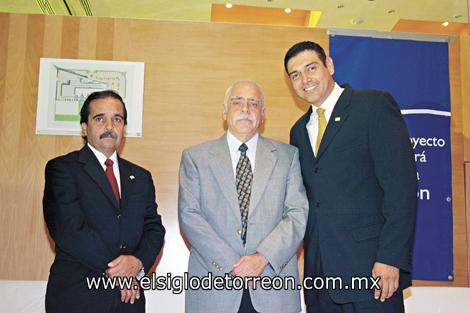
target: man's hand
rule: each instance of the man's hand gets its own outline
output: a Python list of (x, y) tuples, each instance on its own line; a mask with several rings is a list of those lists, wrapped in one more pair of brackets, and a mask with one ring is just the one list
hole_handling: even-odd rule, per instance
[(121, 301), (125, 303), (135, 304), (134, 303), (135, 301), (140, 299), (140, 291), (139, 286), (137, 282), (134, 277), (133, 286), (131, 289), (121, 289)]
[(142, 262), (137, 258), (131, 255), (122, 255), (108, 263), (108, 269), (106, 270), (106, 274), (111, 277), (135, 277), (140, 270), (143, 266)]
[(376, 289), (374, 293), (374, 297), (377, 301), (380, 296), (380, 301), (384, 302), (384, 301), (392, 296), (394, 292), (398, 289), (399, 283), (399, 269), (393, 266), (378, 262), (373, 265), (372, 274), (373, 278), (380, 277), (379, 284), (381, 290)]
[(261, 253), (256, 252), (255, 254), (250, 255), (241, 257), (233, 266), (232, 273), (234, 276), (247, 277), (259, 276), (264, 270), (268, 263), (265, 257)]

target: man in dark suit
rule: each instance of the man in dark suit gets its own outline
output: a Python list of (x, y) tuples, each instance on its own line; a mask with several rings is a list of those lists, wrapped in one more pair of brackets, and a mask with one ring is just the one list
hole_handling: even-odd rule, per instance
[[(45, 173), (45, 186), (43, 202), (45, 220), (51, 236), (55, 242), (56, 257), (51, 267), (46, 296), (46, 309), (47, 313), (96, 312), (145, 312), (145, 304), (143, 291), (139, 290), (135, 280), (142, 277), (149, 271), (162, 247), (165, 230), (156, 209), (154, 186), (150, 172), (119, 157), (116, 152), (121, 144), (127, 119), (127, 112), (122, 98), (114, 91), (99, 91), (89, 95), (81, 110), (81, 127), (87, 142), (82, 149), (54, 159), (47, 163)], [(119, 278), (131, 278), (134, 286), (127, 288), (88, 288), (87, 280), (93, 279)]]
[[(299, 149), (302, 173), (309, 201), (309, 215), (306, 233), (304, 240), (306, 277), (340, 277), (343, 285), (329, 286), (319, 290), (305, 288), (305, 298), (308, 312), (357, 312), (404, 312), (402, 289), (411, 285), (411, 260), (417, 201), (417, 184), (415, 163), (407, 129), (397, 104), (390, 94), (377, 90), (355, 90), (347, 86), (341, 87), (333, 80), (334, 68), (332, 59), (326, 55), (322, 47), (313, 42), (300, 42), (291, 47), (285, 55), (284, 65), (296, 94), (311, 104), (309, 111), (300, 118), (291, 129), (290, 142)], [(360, 289), (353, 277), (368, 277), (366, 287), (364, 279)]]

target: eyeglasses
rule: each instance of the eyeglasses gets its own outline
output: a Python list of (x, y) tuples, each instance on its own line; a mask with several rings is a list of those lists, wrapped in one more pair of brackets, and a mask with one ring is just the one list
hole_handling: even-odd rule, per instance
[(255, 109), (259, 107), (261, 102), (259, 99), (253, 98), (248, 98), (240, 97), (236, 96), (238, 97), (233, 97), (229, 99), (229, 102), (231, 106), (241, 107), (246, 101), (247, 106), (251, 108)]

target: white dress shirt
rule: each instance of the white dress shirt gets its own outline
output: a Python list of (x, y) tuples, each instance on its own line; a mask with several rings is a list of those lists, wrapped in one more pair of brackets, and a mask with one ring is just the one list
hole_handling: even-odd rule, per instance
[[(120, 174), (118, 160), (116, 150), (111, 156), (110, 158), (113, 162), (113, 170), (117, 183), (120, 195), (122, 195), (121, 194)], [(96, 149), (91, 145), (87, 143), (88, 146), (92, 151), (98, 160), (102, 167), (104, 171), (106, 171), (106, 167), (105, 162), (108, 158), (102, 153)]]
[[(340, 97), (344, 89), (342, 88), (335, 82), (334, 88), (331, 93), (327, 98), (327, 99), (319, 106), (325, 110), (324, 113), (327, 124), (328, 124), (330, 118), (336, 103)], [(309, 121), (306, 126), (310, 141), (313, 153), (315, 153), (315, 149), (318, 133), (318, 115), (316, 111), (317, 107), (312, 104), (312, 112)]]
[[(236, 177), (236, 167), (240, 157), (242, 153), (238, 149), (243, 142), (237, 139), (234, 135), (227, 131), (227, 136), (226, 136), (231, 158), (234, 177)], [(257, 143), (259, 135), (257, 132), (252, 138), (245, 143), (249, 149), (245, 152), (251, 164), (252, 172), (254, 173)]]

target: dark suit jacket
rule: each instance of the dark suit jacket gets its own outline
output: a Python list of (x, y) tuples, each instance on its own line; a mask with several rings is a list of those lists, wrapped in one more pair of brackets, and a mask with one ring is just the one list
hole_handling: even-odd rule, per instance
[[(397, 104), (390, 94), (376, 90), (353, 90), (347, 85), (334, 108), (319, 148), (318, 157), (314, 156), (306, 128), (312, 109), (302, 116), (291, 129), (290, 139), (291, 144), (299, 148), (302, 173), (309, 201), (309, 217), (304, 241), (305, 255), (305, 276), (315, 276), (320, 271), (326, 276), (339, 276), (351, 288), (351, 276), (370, 276), (374, 262), (380, 262), (400, 268), (400, 287), (405, 288), (411, 284), (411, 260), (417, 202), (417, 174), (408, 132)], [(329, 294), (335, 302), (342, 303), (372, 299), (372, 290), (333, 290), (329, 289)], [(311, 303), (314, 291), (305, 290), (305, 297), (307, 304)], [(318, 269), (318, 252), (320, 254), (322, 269)]]
[(156, 209), (154, 185), (150, 173), (144, 169), (119, 157), (119, 165), (121, 185), (121, 207), (119, 208), (104, 171), (92, 151), (85, 145), (82, 149), (54, 159), (47, 163), (45, 173), (45, 186), (43, 204), (45, 220), (50, 233), (55, 242), (56, 257), (51, 267), (46, 296), (46, 312), (116, 312), (144, 312), (145, 302), (142, 290), (140, 299), (132, 305), (120, 303), (120, 290), (88, 290), (86, 277), (101, 277), (107, 268), (109, 262), (120, 255), (133, 255), (141, 260), (147, 273), (153, 264), (162, 246), (165, 231)]

